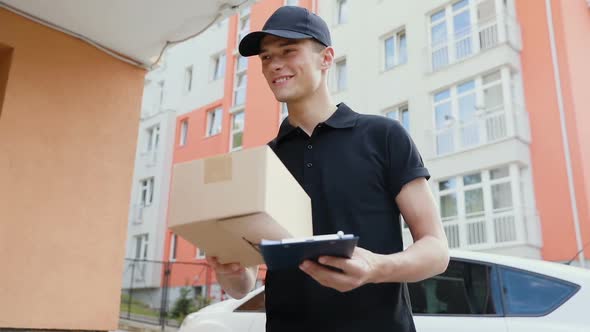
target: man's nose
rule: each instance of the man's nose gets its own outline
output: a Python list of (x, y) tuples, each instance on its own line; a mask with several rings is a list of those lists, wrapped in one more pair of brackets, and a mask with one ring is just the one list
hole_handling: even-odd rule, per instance
[(271, 69), (274, 71), (279, 71), (283, 68), (284, 64), (280, 59), (275, 59), (277, 58), (273, 59), (272, 60), (271, 65)]

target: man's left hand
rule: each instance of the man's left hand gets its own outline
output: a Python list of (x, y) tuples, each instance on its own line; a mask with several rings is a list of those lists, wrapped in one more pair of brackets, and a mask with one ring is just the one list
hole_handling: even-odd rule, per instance
[(332, 288), (342, 292), (346, 292), (357, 288), (365, 284), (376, 282), (378, 272), (380, 255), (364, 249), (356, 247), (351, 258), (344, 258), (325, 256), (319, 257), (319, 263), (333, 267), (342, 270), (342, 272), (334, 271), (321, 265), (309, 260), (304, 261), (299, 268), (310, 276), (323, 286)]

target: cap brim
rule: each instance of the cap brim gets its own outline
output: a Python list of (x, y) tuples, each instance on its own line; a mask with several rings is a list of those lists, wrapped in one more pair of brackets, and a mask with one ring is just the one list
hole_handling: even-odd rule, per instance
[(312, 39), (312, 36), (297, 32), (286, 30), (263, 30), (250, 33), (243, 38), (240, 42), (239, 47), (239, 51), (242, 56), (246, 57), (260, 54), (260, 44), (263, 37), (270, 35), (290, 39)]

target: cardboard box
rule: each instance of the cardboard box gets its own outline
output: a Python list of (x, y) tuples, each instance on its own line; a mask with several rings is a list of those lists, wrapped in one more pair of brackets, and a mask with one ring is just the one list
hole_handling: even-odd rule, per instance
[(222, 263), (239, 262), (246, 267), (265, 263), (255, 245), (262, 239), (278, 240), (283, 238), (313, 236), (311, 205), (310, 198), (274, 153), (267, 145), (218, 156), (174, 165), (170, 197), (169, 228), (175, 233), (205, 251), (208, 256), (218, 256)]

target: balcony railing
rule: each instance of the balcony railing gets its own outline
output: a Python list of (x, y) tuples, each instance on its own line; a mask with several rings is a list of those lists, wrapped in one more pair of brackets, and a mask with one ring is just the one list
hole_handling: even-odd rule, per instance
[[(525, 244), (536, 246), (540, 246), (540, 233), (538, 227), (538, 220), (534, 212), (526, 209), (518, 209), (510, 208), (508, 209), (498, 210), (488, 213), (483, 213), (479, 215), (468, 217), (443, 220), (443, 225), (448, 241), (450, 248), (457, 248), (473, 250), (478, 250), (510, 245)], [(408, 228), (404, 228), (403, 235), (405, 244), (412, 243), (412, 238)]]
[(429, 59), (429, 72), (436, 71), (454, 63), (496, 46), (503, 43), (507, 43), (517, 50), (521, 50), (521, 35), (520, 28), (515, 18), (506, 13), (502, 14), (480, 22), (476, 25), (472, 25), (455, 32), (452, 40), (447, 40), (434, 44), (427, 48), (427, 52)]
[(430, 139), (434, 140), (434, 155), (441, 156), (462, 151), (479, 146), (492, 143), (510, 137), (518, 137), (526, 142), (530, 141), (528, 116), (520, 106), (515, 104), (507, 109), (502, 105), (490, 109), (477, 111), (473, 119), (469, 121), (465, 121), (449, 118), (444, 125), (433, 131), (429, 132)]

